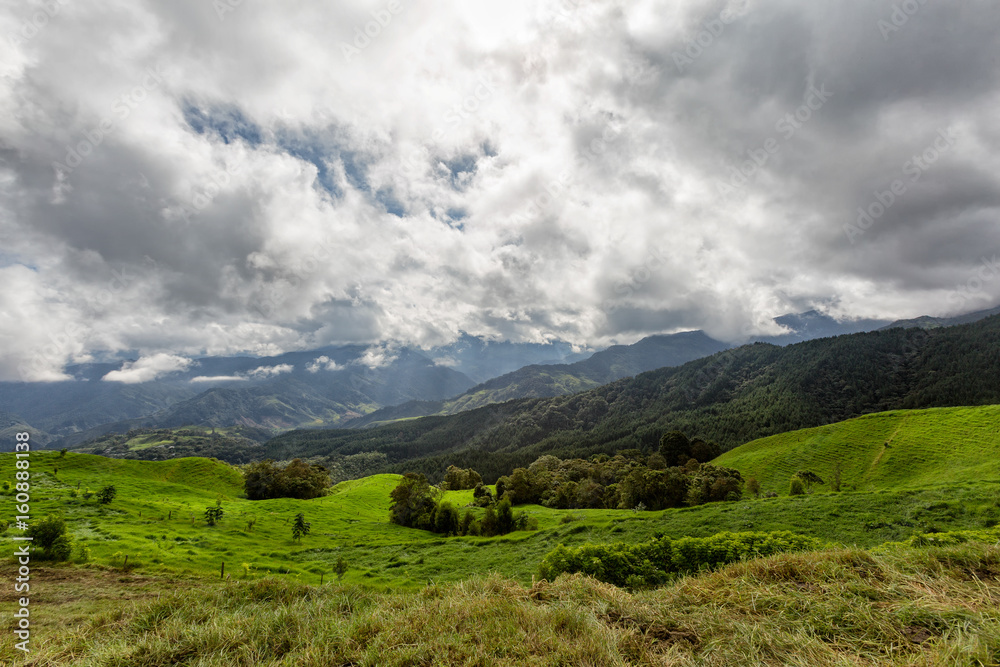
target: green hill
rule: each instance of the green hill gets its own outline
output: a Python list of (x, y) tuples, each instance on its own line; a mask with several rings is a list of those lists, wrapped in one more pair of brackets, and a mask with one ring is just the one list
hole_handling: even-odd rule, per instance
[(780, 434), (753, 441), (723, 454), (714, 462), (739, 470), (745, 478), (756, 477), (765, 489), (787, 494), (790, 477), (800, 470), (813, 471), (829, 483), (839, 465), (844, 487), (865, 491), (919, 487), (946, 483), (1000, 480), (1000, 405), (968, 408), (945, 408), (877, 413), (830, 425)]

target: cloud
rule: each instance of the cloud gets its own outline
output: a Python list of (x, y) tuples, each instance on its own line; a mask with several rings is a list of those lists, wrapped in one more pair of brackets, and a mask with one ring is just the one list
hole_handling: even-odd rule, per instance
[(324, 355), (317, 358), (306, 366), (306, 370), (311, 373), (315, 373), (320, 370), (335, 371), (343, 369), (343, 366), (339, 365), (335, 361)]
[(196, 376), (190, 379), (190, 382), (195, 383), (209, 383), (242, 381), (246, 381), (249, 379), (245, 376), (237, 375), (232, 375), (230, 376)]
[(148, 382), (168, 374), (185, 370), (192, 365), (192, 360), (183, 357), (162, 353), (146, 357), (142, 357), (134, 362), (125, 362), (120, 370), (111, 371), (102, 377), (102, 381), (118, 382), (129, 384)]
[(365, 350), (359, 358), (354, 363), (365, 366), (371, 369), (382, 368), (390, 365), (398, 358), (398, 354), (385, 346), (372, 346)]
[[(897, 318), (989, 307), (1000, 302), (1000, 280), (963, 299), (955, 295), (1000, 248), (1000, 118), (1000, 73), (993, 58), (1000, 31), (992, 1), (970, 0), (961, 9), (925, 2), (904, 21), (880, 3), (808, 4), (785, 0), (596, 2), (516, 1), (497, 8), (452, 0), (427, 9), (407, 5), (348, 63), (342, 49), (371, 18), (373, 3), (243, 3), (220, 18), (212, 6), (144, 0), (127, 4), (66, 3), (40, 29), (23, 31), (33, 12), (13, 5), (0, 13), (0, 34), (7, 34), (0, 83), (0, 379), (60, 380), (65, 365), (105, 352), (177, 355), (275, 353), (335, 344), (435, 346), (469, 334), (521, 341), (565, 340), (584, 347), (629, 341), (650, 333), (702, 328), (727, 341), (766, 327), (773, 316), (816, 308), (836, 316)], [(849, 230), (875, 203), (885, 208), (858, 236)], [(955, 138), (947, 150), (934, 149), (940, 131)], [(25, 337), (26, 323), (42, 333)]]
[(260, 366), (248, 372), (247, 375), (250, 379), (263, 379), (273, 377), (284, 373), (288, 373), (294, 371), (294, 366), (291, 364), (281, 364), (273, 366)]

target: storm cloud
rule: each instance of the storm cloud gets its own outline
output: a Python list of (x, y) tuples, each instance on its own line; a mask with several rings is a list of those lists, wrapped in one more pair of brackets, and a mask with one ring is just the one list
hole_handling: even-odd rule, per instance
[[(632, 341), (649, 333), (699, 329), (728, 342), (775, 331), (774, 316), (816, 308), (840, 318), (952, 315), (1000, 303), (1000, 84), (1000, 4), (984, 0), (952, 4), (927, 1), (812, 3), (772, 0), (709, 2), (542, 0), (475, 6), (466, 2), (252, 2), (47, 0), (5, 6), (0, 22), (0, 380), (58, 380), (65, 364), (122, 352), (171, 363), (199, 354), (268, 354), (338, 343), (433, 346), (453, 340), (462, 332), (518, 341), (565, 340), (585, 347)], [(123, 382), (170, 370), (147, 363), (130, 367)]]

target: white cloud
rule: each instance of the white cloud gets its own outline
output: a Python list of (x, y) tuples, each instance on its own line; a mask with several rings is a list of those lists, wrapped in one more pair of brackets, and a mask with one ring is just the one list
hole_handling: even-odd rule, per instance
[(263, 379), (276, 376), (284, 373), (288, 373), (294, 371), (294, 366), (291, 364), (281, 364), (273, 366), (260, 366), (248, 372), (247, 375), (250, 379)]
[(306, 365), (306, 370), (311, 373), (315, 373), (320, 370), (335, 371), (343, 369), (343, 366), (339, 365), (335, 361), (324, 355), (323, 355)]
[(191, 366), (192, 360), (183, 357), (162, 353), (146, 357), (142, 357), (134, 362), (125, 362), (120, 370), (111, 371), (102, 377), (103, 381), (119, 382), (129, 384), (148, 382), (168, 374), (184, 370)]
[(390, 365), (399, 356), (386, 346), (372, 346), (364, 351), (363, 353), (354, 363), (373, 369), (384, 367)]
[(247, 377), (238, 375), (233, 375), (231, 376), (198, 376), (191, 378), (190, 382), (195, 383), (212, 383), (221, 382), (244, 381), (248, 379)]

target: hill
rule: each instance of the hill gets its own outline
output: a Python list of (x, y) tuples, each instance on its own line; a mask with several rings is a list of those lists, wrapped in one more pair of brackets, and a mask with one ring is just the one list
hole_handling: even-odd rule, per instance
[(700, 330), (667, 335), (649, 336), (631, 345), (616, 345), (595, 353), (586, 359), (570, 364), (531, 365), (484, 382), (453, 398), (442, 401), (414, 401), (382, 409), (347, 422), (343, 426), (354, 428), (389, 422), (397, 419), (431, 415), (448, 415), (514, 399), (548, 397), (574, 393), (597, 387), (619, 379), (658, 368), (678, 366), (698, 358), (705, 357), (728, 348), (727, 344), (714, 340)]
[(884, 327), (885, 329), (896, 328), (910, 328), (915, 327), (928, 329), (965, 324), (975, 322), (990, 316), (1000, 314), (1000, 307), (984, 310), (948, 318), (926, 316), (905, 320), (898, 320)]
[(415, 469), (439, 479), (448, 464), (474, 468), (490, 481), (549, 452), (564, 459), (632, 448), (650, 451), (665, 431), (676, 430), (719, 443), (726, 450), (762, 437), (841, 421), (865, 414), (899, 409), (1000, 404), (1000, 315), (971, 324), (930, 330), (901, 328), (820, 339), (783, 347), (760, 343), (729, 350), (676, 367), (656, 370), (577, 394), (544, 399), (523, 399), (449, 416), (416, 419), (357, 432), (346, 430), (293, 431), (274, 438), (264, 445), (268, 456), (279, 459), (315, 456), (331, 458), (368, 453), (385, 454), (388, 463), (371, 468), (368, 472), (402, 472)]
[(787, 494), (790, 477), (800, 470), (810, 470), (826, 480), (832, 479), (838, 466), (843, 480), (849, 480), (850, 488), (865, 491), (921, 487), (940, 484), (982, 480), (1000, 480), (1000, 405), (971, 408), (941, 408), (872, 414), (830, 425), (781, 434), (753, 441), (725, 453), (712, 463), (740, 470), (744, 478), (755, 477), (767, 488)]

